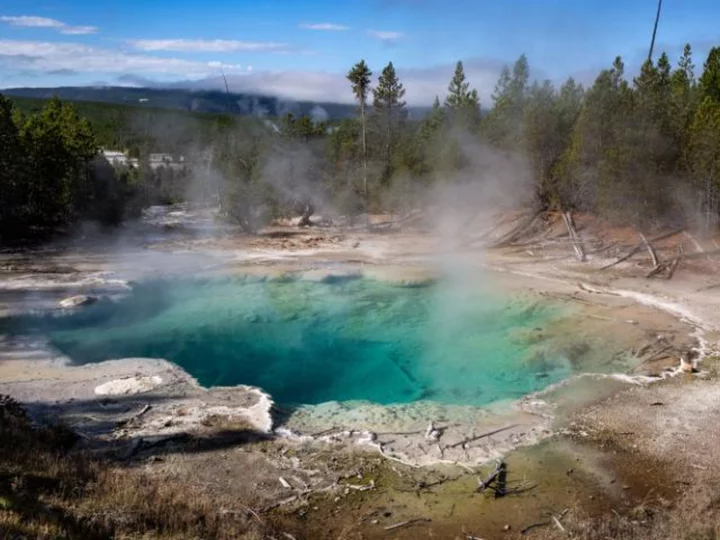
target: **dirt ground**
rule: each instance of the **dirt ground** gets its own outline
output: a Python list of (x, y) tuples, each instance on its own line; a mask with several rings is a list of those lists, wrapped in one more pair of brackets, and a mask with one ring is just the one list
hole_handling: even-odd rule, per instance
[[(549, 435), (536, 444), (506, 450), (508, 494), (497, 498), (492, 490), (478, 491), (478, 481), (486, 478), (496, 465), (438, 464), (417, 467), (381, 456), (376, 449), (353, 444), (364, 435), (352, 432), (320, 442), (289, 436), (259, 436), (257, 426), (223, 414), (206, 414), (189, 428), (138, 435), (146, 419), (139, 417), (132, 428), (115, 426), (140, 412), (149, 399), (144, 393), (95, 401), (113, 413), (103, 420), (111, 426), (94, 438), (97, 418), (84, 419), (89, 434), (77, 447), (111, 461), (113, 467), (183, 486), (189, 493), (217, 499), (219, 512), (242, 512), (250, 521), (273, 522), (273, 532), (261, 537), (308, 539), (413, 538), (483, 539), (564, 536), (593, 538), (572, 524), (622, 519), (655, 539), (654, 520), (636, 515), (639, 508), (652, 508), (665, 514), (681, 511), (697, 485), (720, 485), (717, 424), (720, 418), (720, 365), (717, 348), (720, 325), (720, 264), (712, 254), (718, 239), (700, 239), (683, 232), (652, 242), (660, 261), (671, 261), (681, 253), (698, 255), (681, 259), (671, 280), (662, 275), (646, 278), (653, 266), (645, 246), (627, 261), (605, 269), (641, 242), (633, 229), (614, 229), (585, 215), (574, 218), (588, 258), (578, 263), (561, 218), (551, 213), (506, 245), (487, 248), (513, 231), (523, 215), (490, 229), (450, 239), (407, 229), (367, 232), (275, 227), (252, 239), (227, 230), (204, 235), (176, 224), (151, 237), (144, 231), (128, 231), (121, 241), (104, 242), (101, 250), (90, 239), (31, 251), (0, 253), (0, 315), (51, 307), (70, 293), (99, 294), (122, 293), (124, 279), (176, 271), (235, 272), (268, 276), (316, 272), (316, 276), (359, 271), (368, 276), (411, 284), (434, 279), (447, 268), (494, 269), (510, 285), (577, 307), (573, 326), (547, 330), (561, 335), (605, 335), (609, 349), (632, 350), (642, 361), (630, 376), (600, 383), (590, 379), (549, 391), (556, 405)], [(42, 353), (34, 344), (19, 352), (17, 347), (0, 349), (0, 391), (28, 403), (44, 402), (35, 413), (52, 417), (58, 413), (36, 381), (62, 378), (65, 368)], [(680, 355), (695, 347), (701, 359), (697, 373), (677, 373)], [(281, 419), (284, 411), (274, 409), (272, 414)]]

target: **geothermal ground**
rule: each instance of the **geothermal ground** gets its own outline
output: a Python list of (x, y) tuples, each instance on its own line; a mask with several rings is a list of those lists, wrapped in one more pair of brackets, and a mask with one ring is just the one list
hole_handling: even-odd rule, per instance
[[(91, 237), (36, 250), (0, 254), (0, 297), (0, 392), (21, 401), (39, 423), (59, 418), (80, 435), (80, 447), (163, 481), (172, 481), (217, 498), (225, 512), (246, 512), (250, 519), (271, 520), (287, 538), (504, 538), (559, 533), (580, 517), (627, 516), (640, 505), (673, 508), (698, 481), (709, 486), (718, 481), (715, 426), (720, 413), (716, 349), (720, 319), (717, 262), (701, 255), (681, 262), (672, 279), (644, 277), (653, 268), (644, 249), (623, 263), (604, 269), (639, 243), (635, 232), (611, 229), (589, 219), (577, 221), (589, 259), (577, 263), (559, 216), (551, 216), (502, 247), (484, 248), (514, 229), (521, 219), (446, 236), (407, 229), (367, 232), (276, 226), (251, 239), (214, 223), (209, 215), (159, 210), (141, 226), (109, 238)], [(118, 304), (147, 280), (191, 277), (197, 279), (239, 279), (246, 283), (341, 283), (362, 279), (415, 290), (449, 278), (461, 289), (481, 286), (505, 293), (526, 310), (548, 305), (560, 315), (516, 332), (514, 337), (537, 352), (530, 360), (560, 352), (573, 369), (526, 394), (482, 405), (422, 399), (401, 403), (331, 401), (286, 405), (261, 386), (201, 386), (191, 374), (162, 358), (121, 358), (78, 365), (53, 344), (52, 334), (20, 323), (85, 316), (99, 303), (59, 308), (59, 301), (79, 294)], [(476, 489), (492, 470), (498, 457), (507, 461), (508, 495), (498, 498)], [(661, 260), (672, 259), (681, 241), (694, 254), (714, 247), (678, 233), (653, 244)], [(697, 364), (696, 374), (680, 372), (680, 356), (689, 353)], [(364, 382), (373, 389), (385, 381), (374, 375)]]

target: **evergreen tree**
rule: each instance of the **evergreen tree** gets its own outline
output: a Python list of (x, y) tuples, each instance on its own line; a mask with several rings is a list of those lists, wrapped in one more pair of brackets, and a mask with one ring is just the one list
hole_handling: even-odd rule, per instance
[(12, 102), (0, 94), (0, 191), (1, 195), (0, 200), (0, 239), (4, 228), (12, 228), (19, 218), (19, 214), (23, 211), (23, 202), (20, 197), (21, 182), (25, 175), (23, 169), (25, 165), (24, 157), (18, 130), (13, 118), (14, 114)]
[(398, 137), (405, 119), (404, 100), (405, 90), (396, 73), (391, 61), (383, 70), (379, 78), (377, 87), (373, 91), (374, 100), (373, 105), (375, 117), (380, 124), (384, 146), (384, 180), (388, 181), (392, 175), (392, 157), (398, 142)]
[(709, 98), (720, 104), (720, 47), (713, 47), (710, 51), (707, 59), (704, 65), (704, 69), (699, 81), (700, 91), (700, 96), (701, 100)]
[(479, 107), (480, 107), (478, 95), (476, 89), (470, 89), (470, 84), (466, 80), (463, 63), (458, 61), (455, 68), (454, 74), (448, 88), (448, 93), (445, 100), (445, 107), (451, 114), (453, 120), (459, 121), (473, 128), (479, 118)]
[(688, 150), (691, 170), (698, 197), (697, 211), (707, 232), (711, 227), (716, 226), (720, 209), (720, 103), (716, 102), (710, 96), (706, 96), (698, 108), (690, 129)]
[(624, 153), (625, 148), (621, 141), (627, 124), (632, 102), (629, 88), (624, 78), (624, 63), (617, 56), (611, 69), (603, 70), (585, 95), (582, 108), (574, 127), (571, 142), (556, 171), (556, 177), (563, 204), (568, 207), (602, 213), (622, 209), (625, 205), (618, 203), (625, 195), (623, 186), (627, 180), (623, 177), (624, 165), (629, 158)]
[(688, 139), (689, 166), (693, 174), (694, 184), (698, 194), (698, 212), (706, 229), (716, 224), (720, 207), (720, 48), (716, 47), (710, 51), (700, 78), (698, 91), (701, 101), (694, 116)]
[(525, 141), (525, 131), (523, 125), (525, 114), (526, 96), (528, 92), (529, 72), (529, 66), (525, 55), (521, 55), (515, 63), (512, 70), (506, 66), (502, 70), (492, 97), (493, 106), (484, 122), (484, 131), (490, 142), (507, 149), (520, 149)]
[(559, 117), (556, 110), (557, 95), (551, 81), (546, 81), (542, 84), (534, 83), (528, 92), (527, 99), (524, 109), (524, 146), (532, 163), (538, 184), (541, 188), (539, 192), (542, 198), (547, 190), (547, 186), (550, 180), (550, 173), (552, 169), (564, 150), (562, 135), (559, 128)]
[(683, 54), (671, 76), (671, 107), (669, 113), (673, 141), (677, 156), (675, 167), (676, 173), (681, 174), (688, 171), (687, 154), (689, 139), (689, 132), (696, 106), (696, 88), (691, 46), (687, 44), (684, 48)]
[(364, 60), (360, 60), (350, 71), (347, 76), (352, 86), (352, 90), (356, 100), (358, 101), (360, 109), (361, 133), (362, 162), (363, 170), (363, 193), (366, 214), (370, 212), (369, 205), (368, 176), (367, 127), (367, 102), (370, 91), (370, 85), (372, 73)]

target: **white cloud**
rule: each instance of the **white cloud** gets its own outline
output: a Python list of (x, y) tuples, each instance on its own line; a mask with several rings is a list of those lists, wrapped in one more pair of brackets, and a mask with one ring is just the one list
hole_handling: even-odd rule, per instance
[(163, 39), (155, 39), (151, 40), (139, 39), (137, 40), (128, 40), (128, 43), (135, 48), (146, 51), (200, 52), (275, 51), (285, 51), (289, 48), (287, 44), (272, 42), (254, 42), (217, 39), (213, 40)]
[(91, 26), (65, 26), (60, 29), (61, 34), (72, 35), (80, 35), (93, 34), (97, 32), (97, 27)]
[(380, 40), (385, 41), (396, 41), (404, 37), (404, 35), (402, 32), (392, 31), (388, 31), (368, 30), (368, 34)]
[(317, 23), (313, 24), (303, 24), (299, 25), (300, 29), (323, 31), (343, 31), (351, 29), (347, 26), (338, 24), (330, 23)]
[[(298, 101), (302, 100), (328, 102), (352, 103), (354, 99), (348, 82), (344, 74), (313, 71), (263, 71), (256, 69), (227, 77), (228, 83), (232, 91), (272, 95)], [(418, 69), (408, 69), (398, 68), (398, 74), (407, 92), (405, 98), (409, 105), (423, 105), (430, 106), (436, 95), (443, 99), (454, 70), (455, 64), (447, 64)], [(488, 106), (502, 66), (502, 62), (483, 58), (471, 58), (464, 62), (466, 77), (472, 88), (477, 89), (481, 99), (481, 105)], [(188, 86), (194, 88), (224, 88), (222, 79), (217, 76), (208, 79), (190, 82)]]
[(166, 58), (143, 54), (132, 54), (74, 43), (64, 43), (4, 40), (0, 39), (0, 68), (4, 67), (13, 70), (22, 70), (45, 74), (60, 70), (72, 70), (79, 73), (153, 74), (179, 78), (212, 76), (219, 69), (235, 72), (242, 71), (241, 67), (235, 64), (226, 64), (218, 62), (204, 62), (173, 58)]
[(65, 24), (60, 21), (48, 18), (29, 16), (1, 16), (0, 21), (10, 24), (11, 26), (26, 27), (57, 28), (65, 27)]
[(49, 18), (32, 16), (0, 16), (0, 21), (16, 27), (37, 28), (49, 28), (57, 30), (63, 34), (76, 35), (97, 33), (98, 28), (93, 26), (71, 26), (61, 21)]

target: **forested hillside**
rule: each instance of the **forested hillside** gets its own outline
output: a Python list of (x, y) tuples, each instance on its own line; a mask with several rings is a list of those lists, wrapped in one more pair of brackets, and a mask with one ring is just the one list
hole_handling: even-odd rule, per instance
[[(419, 121), (408, 118), (403, 86), (391, 63), (384, 67), (375, 86), (370, 66), (361, 61), (348, 72), (348, 81), (357, 100), (357, 116), (328, 124), (315, 122), (307, 116), (288, 115), (274, 120), (92, 104), (67, 105), (53, 100), (40, 111), (32, 102), (20, 99), (14, 114), (9, 100), (2, 100), (0, 175), (0, 234), (7, 235), (8, 227), (50, 227), (87, 218), (117, 219), (150, 202), (190, 199), (195, 202), (219, 204), (225, 215), (251, 233), (273, 217), (300, 213), (309, 218), (316, 208), (331, 208), (343, 214), (383, 211), (405, 211), (433, 200), (429, 195), (460, 184), (471, 189), (493, 182), (498, 190), (521, 190), (516, 200), (542, 207), (588, 212), (644, 229), (675, 222), (706, 229), (717, 227), (720, 204), (720, 48), (712, 48), (701, 69), (695, 67), (689, 45), (681, 57), (672, 61), (664, 53), (630, 80), (619, 57), (585, 89), (570, 78), (557, 88), (550, 81), (535, 81), (525, 56), (503, 70), (490, 103), (481, 104), (458, 62), (443, 103), (437, 98), (429, 114)], [(94, 157), (99, 146), (125, 149), (141, 159), (139, 169), (113, 170)], [(182, 170), (152, 170), (144, 163), (150, 152), (170, 152), (188, 157)], [(114, 180), (97, 182), (99, 169)], [(527, 176), (527, 181), (514, 182), (515, 176)]]
[(312, 115), (319, 119), (339, 119), (353, 117), (355, 108), (348, 104), (284, 100), (273, 96), (237, 93), (214, 90), (194, 90), (175, 88), (117, 87), (108, 86), (102, 87), (17, 88), (5, 90), (6, 95), (21, 98), (49, 99), (55, 96), (63, 100), (126, 105), (144, 108), (160, 108), (199, 113), (219, 113), (265, 117), (277, 117), (290, 113), (301, 116)]
[[(159, 152), (179, 152), (185, 149), (197, 139), (199, 133), (209, 133), (216, 123), (227, 121), (227, 117), (219, 114), (187, 112), (157, 107), (144, 107), (87, 101), (73, 101), (72, 106), (77, 115), (88, 120), (91, 125), (98, 144), (103, 148), (127, 150), (132, 157), (139, 157), (142, 153)], [(36, 98), (12, 97), (15, 109), (27, 114), (36, 114), (41, 112), (48, 100)]]

